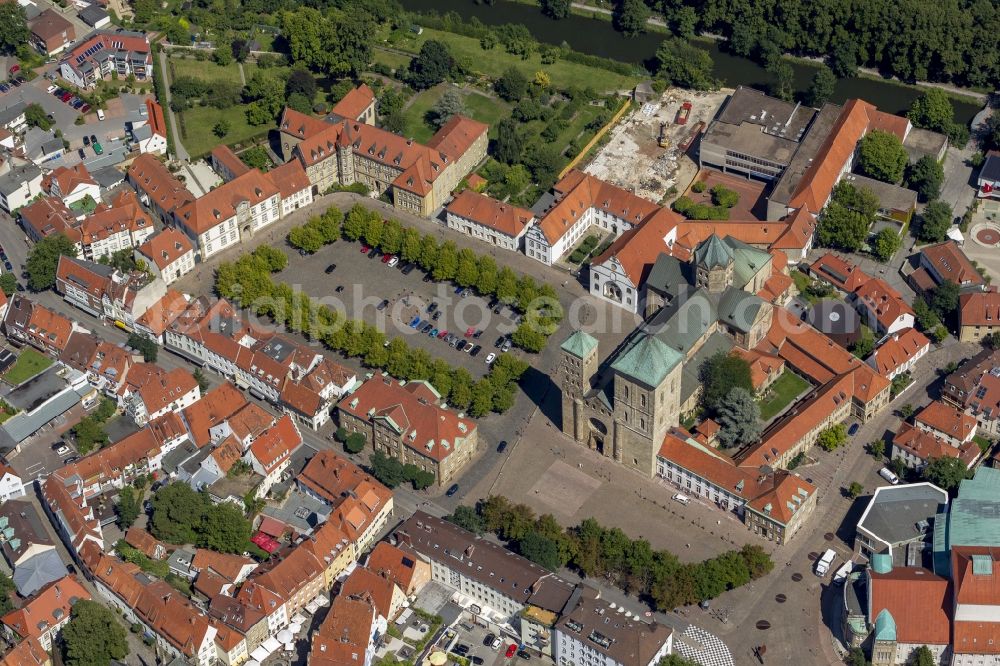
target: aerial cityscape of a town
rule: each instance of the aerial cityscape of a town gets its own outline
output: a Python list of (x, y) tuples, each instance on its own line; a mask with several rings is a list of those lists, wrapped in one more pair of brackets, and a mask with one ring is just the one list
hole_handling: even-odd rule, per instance
[(986, 0), (0, 0), (0, 666), (1000, 666), (1000, 9)]

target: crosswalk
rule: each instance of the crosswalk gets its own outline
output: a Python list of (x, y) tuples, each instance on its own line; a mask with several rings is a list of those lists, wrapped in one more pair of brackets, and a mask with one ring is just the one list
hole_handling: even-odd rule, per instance
[(683, 633), (675, 638), (674, 645), (674, 652), (685, 658), (694, 661), (702, 666), (734, 666), (734, 660), (728, 647), (716, 636), (694, 625), (689, 625)]

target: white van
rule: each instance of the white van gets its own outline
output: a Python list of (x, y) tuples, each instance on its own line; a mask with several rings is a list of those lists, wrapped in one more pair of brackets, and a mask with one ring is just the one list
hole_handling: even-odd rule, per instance
[(105, 115), (103, 110), (101, 109), (97, 109), (96, 113), (99, 120), (100, 121), (104, 121), (105, 119)]
[(829, 569), (836, 557), (836, 552), (832, 549), (827, 549), (816, 563), (815, 568), (815, 575), (822, 577), (828, 573)]
[(672, 496), (672, 499), (684, 505), (688, 505), (691, 501), (690, 498), (683, 494), (677, 493)]
[(891, 484), (895, 485), (899, 484), (900, 480), (896, 474), (886, 467), (879, 470), (879, 475)]

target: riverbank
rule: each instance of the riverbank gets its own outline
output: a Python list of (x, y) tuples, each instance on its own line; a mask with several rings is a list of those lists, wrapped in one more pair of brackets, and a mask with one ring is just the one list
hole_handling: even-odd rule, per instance
[[(478, 5), (468, 0), (401, 0), (404, 8), (417, 14), (436, 14), (455, 13), (467, 22), (474, 17), (486, 25), (493, 26), (507, 23), (524, 25), (539, 42), (559, 46), (567, 43), (575, 51), (642, 67), (648, 70), (654, 66), (655, 53), (667, 32), (662, 25), (648, 32), (629, 38), (614, 30), (610, 22), (610, 10), (577, 2), (573, 12), (564, 19), (554, 20), (544, 16), (536, 3), (525, 0), (500, 0), (493, 5)], [(862, 98), (891, 113), (904, 114), (924, 88), (881, 77), (877, 72), (863, 72), (859, 76), (839, 80), (830, 101), (840, 103), (852, 98)], [(743, 85), (765, 90), (773, 81), (773, 76), (757, 63), (728, 53), (720, 48), (720, 40), (701, 35), (692, 42), (710, 53), (714, 63), (713, 75), (727, 87)], [(967, 125), (983, 106), (983, 93), (956, 89), (948, 91), (953, 100), (956, 122)], [(807, 90), (818, 65), (815, 60), (788, 56), (793, 71), (795, 91), (801, 94)], [(594, 13), (600, 13), (604, 18), (593, 18)]]

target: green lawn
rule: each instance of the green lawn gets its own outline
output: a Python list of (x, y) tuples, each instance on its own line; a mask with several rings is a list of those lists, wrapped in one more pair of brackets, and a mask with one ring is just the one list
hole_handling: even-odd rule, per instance
[(761, 412), (761, 419), (766, 422), (771, 419), (810, 387), (809, 382), (790, 371), (785, 371), (768, 390), (764, 398), (758, 401)]
[(240, 85), (239, 67), (235, 62), (223, 67), (210, 60), (203, 61), (181, 58), (169, 58), (173, 78), (189, 77), (211, 82), (218, 81), (230, 81)]
[(480, 73), (495, 77), (502, 75), (511, 65), (523, 72), (529, 79), (533, 79), (536, 72), (543, 70), (549, 74), (553, 85), (557, 88), (576, 86), (582, 88), (592, 88), (600, 93), (618, 90), (631, 90), (639, 81), (638, 77), (620, 75), (606, 70), (560, 60), (552, 64), (543, 64), (539, 55), (535, 54), (526, 60), (508, 53), (498, 46), (488, 51), (482, 48), (478, 39), (424, 27), (421, 35), (407, 34), (399, 37), (394, 47), (416, 54), (426, 40), (436, 40), (447, 43), (452, 53), (467, 71)]
[(411, 57), (388, 51), (376, 47), (374, 51), (374, 61), (387, 66), (397, 71), (407, 69), (412, 58)]
[[(179, 114), (182, 125), (181, 132), (181, 142), (193, 158), (208, 154), (213, 148), (221, 143), (232, 144), (242, 142), (265, 134), (275, 126), (271, 124), (252, 126), (246, 120), (245, 107), (241, 105), (225, 109), (217, 109), (213, 107), (194, 107)], [(213, 128), (221, 119), (226, 119), (230, 124), (230, 132), (220, 139), (213, 132)]]
[[(446, 85), (441, 85), (417, 94), (404, 111), (406, 122), (403, 135), (425, 144), (436, 131), (425, 122), (424, 118), (427, 113), (450, 87)], [(509, 115), (510, 107), (506, 102), (463, 89), (451, 87), (462, 95), (467, 115), (490, 126), (492, 135), (494, 126), (503, 118)]]
[(49, 357), (29, 348), (25, 348), (21, 353), (14, 365), (3, 376), (3, 380), (12, 385), (17, 386), (38, 374), (53, 364), (53, 360)]

